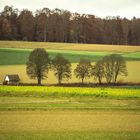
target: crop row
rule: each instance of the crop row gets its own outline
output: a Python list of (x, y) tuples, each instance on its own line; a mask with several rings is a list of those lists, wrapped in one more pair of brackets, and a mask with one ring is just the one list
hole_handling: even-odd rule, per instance
[(0, 86), (0, 96), (5, 96), (22, 97), (42, 97), (55, 96), (53, 97), (62, 96), (70, 97), (73, 96), (88, 96), (103, 97), (120, 98), (140, 98), (140, 89), (138, 88), (135, 89), (131, 88), (116, 88), (118, 87), (108, 88), (100, 87), (90, 88), (72, 87), (51, 87), (39, 86), (41, 87), (33, 86)]

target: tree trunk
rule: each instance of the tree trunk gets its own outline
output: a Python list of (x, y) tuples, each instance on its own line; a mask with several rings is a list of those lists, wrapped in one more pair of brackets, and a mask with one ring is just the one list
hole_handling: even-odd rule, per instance
[(41, 85), (41, 78), (38, 78), (38, 85)]
[(44, 42), (46, 42), (46, 36), (47, 28), (46, 30), (47, 19), (45, 19), (45, 23), (44, 30)]
[(116, 83), (118, 75), (117, 73), (115, 76), (114, 83)]
[(97, 80), (99, 80), (99, 84), (101, 84), (102, 83), (100, 78)]
[(58, 75), (58, 83), (60, 86), (62, 79), (61, 75)]
[(84, 84), (84, 78), (82, 78), (82, 84)]
[(61, 84), (61, 80), (59, 78), (58, 80), (58, 84), (60, 85)]

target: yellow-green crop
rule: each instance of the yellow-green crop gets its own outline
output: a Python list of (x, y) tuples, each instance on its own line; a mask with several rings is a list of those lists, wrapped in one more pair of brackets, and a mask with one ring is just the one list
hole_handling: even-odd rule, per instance
[(88, 96), (105, 97), (116, 97), (133, 98), (140, 98), (140, 88), (123, 88), (117, 87), (109, 88), (99, 87), (95, 88), (91, 88), (73, 87), (48, 87), (44, 86), (40, 87), (34, 86), (0, 86), (0, 96), (9, 96), (32, 97), (38, 97), (55, 96)]

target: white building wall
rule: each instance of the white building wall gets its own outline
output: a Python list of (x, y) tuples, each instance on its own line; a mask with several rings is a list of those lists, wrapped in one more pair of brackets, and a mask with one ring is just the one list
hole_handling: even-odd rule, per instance
[(9, 78), (10, 77), (6, 76), (5, 81), (8, 81), (9, 83)]

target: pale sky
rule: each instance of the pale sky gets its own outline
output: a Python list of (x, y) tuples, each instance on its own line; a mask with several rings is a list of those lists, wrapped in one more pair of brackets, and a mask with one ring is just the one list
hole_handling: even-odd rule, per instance
[(93, 14), (99, 17), (103, 18), (107, 16), (117, 16), (126, 17), (130, 19), (131, 18), (134, 16), (136, 17), (140, 17), (140, 0), (0, 0), (0, 12), (4, 7), (5, 5), (14, 6), (14, 8), (18, 8), (20, 10), (24, 9), (28, 9), (34, 12), (35, 11), (38, 9), (41, 9), (45, 7), (52, 9), (56, 8), (68, 10), (72, 12), (84, 13), (89, 14)]

